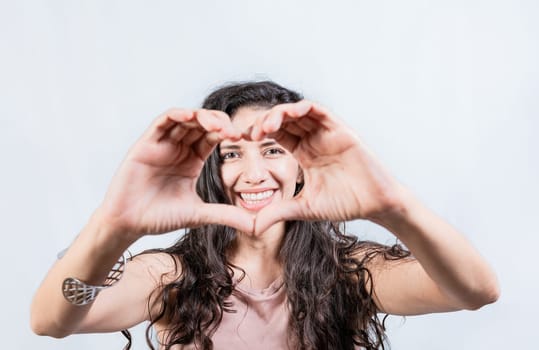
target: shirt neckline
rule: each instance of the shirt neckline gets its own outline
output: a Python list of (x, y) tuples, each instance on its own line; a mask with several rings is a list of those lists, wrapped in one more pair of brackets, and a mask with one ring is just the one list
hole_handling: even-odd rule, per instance
[[(235, 289), (251, 295), (258, 296), (269, 296), (274, 294), (280, 289), (281, 289), (284, 284), (284, 279), (282, 275), (279, 275), (268, 287), (261, 289), (253, 288), (243, 285), (241, 286), (238, 284), (235, 285)], [(235, 280), (237, 284), (237, 279), (235, 279)]]

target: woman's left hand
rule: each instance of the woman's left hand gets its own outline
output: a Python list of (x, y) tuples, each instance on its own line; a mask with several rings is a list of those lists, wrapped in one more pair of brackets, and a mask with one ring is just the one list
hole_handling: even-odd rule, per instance
[(325, 220), (342, 221), (362, 218), (375, 221), (387, 214), (398, 213), (401, 208), (402, 187), (381, 165), (353, 131), (320, 105), (306, 100), (295, 103), (276, 105), (262, 118), (255, 123), (250, 131), (251, 140), (257, 141), (267, 138), (272, 138), (292, 153), (299, 163), (304, 175), (304, 186), (301, 192), (293, 198), (266, 207), (259, 212), (256, 218), (255, 233), (260, 234), (276, 222), (287, 220)]

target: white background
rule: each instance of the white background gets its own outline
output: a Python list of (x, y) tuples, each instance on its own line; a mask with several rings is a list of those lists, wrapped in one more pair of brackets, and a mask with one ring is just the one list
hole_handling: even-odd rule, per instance
[[(463, 231), (497, 271), (502, 286), (501, 300), (478, 311), (401, 318), (390, 317), (388, 333), (394, 349), (535, 349), (539, 280), (536, 270), (538, 187), (539, 77), (539, 4), (535, 1), (310, 1), (1, 1), (0, 9), (0, 153), (1, 277), (0, 333), (2, 349), (120, 349), (125, 342), (121, 334), (79, 335), (60, 340), (33, 335), (29, 327), (29, 306), (34, 292), (59, 250), (69, 244), (102, 198), (113, 173), (129, 147), (157, 114), (172, 106), (197, 107), (208, 92), (225, 81), (270, 78), (328, 106), (352, 126), (397, 178), (411, 188), (427, 205)], [(349, 231), (387, 243), (393, 242), (386, 232), (367, 222), (349, 224)], [(169, 244), (174, 235), (144, 239), (133, 250)], [(143, 326), (135, 329), (135, 349), (144, 349)]]

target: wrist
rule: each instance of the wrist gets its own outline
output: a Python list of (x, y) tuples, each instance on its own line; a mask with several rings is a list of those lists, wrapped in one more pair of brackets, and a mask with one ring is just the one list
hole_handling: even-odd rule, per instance
[(408, 226), (412, 224), (413, 220), (413, 215), (419, 208), (420, 204), (417, 198), (407, 189), (401, 186), (398, 191), (398, 195), (393, 198), (390, 205), (387, 206), (384, 210), (369, 218), (372, 221), (386, 228), (394, 233), (404, 226)]
[(99, 207), (92, 215), (87, 223), (86, 227), (90, 229), (95, 234), (95, 238), (99, 241), (105, 242), (110, 246), (121, 246), (126, 248), (136, 241), (139, 237), (134, 234), (119, 220), (108, 215)]

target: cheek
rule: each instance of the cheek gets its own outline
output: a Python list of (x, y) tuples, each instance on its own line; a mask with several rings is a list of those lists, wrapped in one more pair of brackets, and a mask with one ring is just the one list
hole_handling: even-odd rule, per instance
[(228, 194), (233, 187), (236, 182), (239, 175), (234, 166), (229, 164), (224, 164), (221, 166), (220, 173), (221, 179), (225, 190)]
[(298, 164), (296, 160), (292, 158), (289, 160), (278, 165), (275, 169), (275, 176), (279, 178), (279, 180), (282, 184), (288, 194), (293, 194), (296, 187), (296, 183), (298, 176), (299, 169)]

